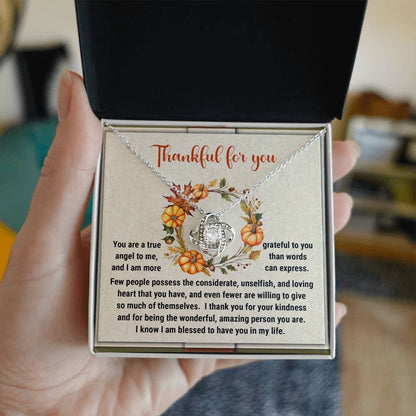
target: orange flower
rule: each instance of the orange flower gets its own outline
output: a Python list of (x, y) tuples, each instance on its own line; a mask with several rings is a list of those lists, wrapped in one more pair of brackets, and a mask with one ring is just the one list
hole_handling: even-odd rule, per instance
[(183, 209), (176, 205), (172, 205), (174, 206), (168, 206), (163, 213), (161, 217), (161, 218), (163, 222), (166, 226), (171, 228), (175, 228), (183, 224), (183, 223), (185, 219), (186, 215)]
[(263, 240), (264, 236), (264, 234), (262, 228), (256, 224), (247, 224), (247, 225), (243, 227), (241, 231), (241, 235), (242, 241), (250, 246), (260, 245)]
[(204, 268), (205, 261), (202, 254), (194, 250), (190, 250), (192, 251), (187, 251), (183, 253), (179, 259), (179, 264), (182, 270), (187, 273), (192, 275), (202, 271)]
[(192, 190), (192, 194), (193, 194), (195, 198), (200, 199), (205, 199), (208, 195), (209, 192), (207, 187), (203, 184), (197, 184), (193, 186)]

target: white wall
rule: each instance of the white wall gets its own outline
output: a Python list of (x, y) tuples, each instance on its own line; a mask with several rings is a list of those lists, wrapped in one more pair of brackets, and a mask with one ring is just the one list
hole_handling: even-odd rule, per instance
[(391, 99), (409, 100), (416, 108), (416, 0), (369, 0), (355, 65), (350, 87), (351, 92), (366, 89), (371, 89), (383, 93)]
[[(367, 11), (353, 75), (351, 82), (351, 90), (356, 91), (364, 89), (371, 89), (383, 94), (392, 99), (399, 99), (410, 100), (416, 108), (416, 0), (369, 0)], [(17, 41), (17, 46), (41, 45), (61, 41), (67, 43), (72, 58), (67, 67), (79, 72), (81, 70), (74, 4), (74, 0), (27, 0), (27, 4), (18, 34)], [(15, 122), (19, 120), (21, 115), (21, 105), (18, 88), (15, 66), (12, 59), (8, 58), (0, 67), (0, 122)]]

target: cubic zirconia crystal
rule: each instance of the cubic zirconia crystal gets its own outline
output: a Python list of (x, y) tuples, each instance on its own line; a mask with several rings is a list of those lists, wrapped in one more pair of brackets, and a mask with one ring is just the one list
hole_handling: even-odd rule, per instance
[(219, 244), (222, 236), (221, 229), (222, 228), (215, 224), (209, 224), (211, 225), (207, 225), (204, 231), (204, 240), (206, 244), (213, 245)]

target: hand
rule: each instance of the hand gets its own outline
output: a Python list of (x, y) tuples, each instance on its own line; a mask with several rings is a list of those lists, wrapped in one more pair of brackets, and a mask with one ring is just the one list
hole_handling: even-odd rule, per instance
[[(188, 359), (131, 359), (92, 357), (87, 348), (87, 315), (89, 240), (89, 230), (80, 231), (90, 194), (97, 160), (101, 144), (101, 128), (99, 122), (91, 111), (81, 77), (74, 73), (65, 72), (61, 79), (58, 97), (58, 109), (59, 123), (54, 141), (46, 159), (33, 198), (28, 216), (16, 239), (0, 289), (0, 413), (24, 415), (99, 415), (160, 414), (184, 394), (201, 378), (218, 369), (243, 364), (242, 360)], [(359, 155), (353, 144), (337, 142), (333, 144), (334, 176), (336, 180), (350, 171)], [(345, 226), (350, 214), (352, 199), (344, 194), (334, 194), (335, 231)], [(345, 313), (345, 306), (337, 304), (337, 323)]]

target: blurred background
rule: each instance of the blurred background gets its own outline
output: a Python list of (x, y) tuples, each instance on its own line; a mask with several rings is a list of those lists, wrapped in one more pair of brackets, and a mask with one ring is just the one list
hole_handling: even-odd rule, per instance
[[(341, 400), (339, 413), (346, 415), (410, 415), (416, 413), (415, 377), (416, 369), (416, 27), (416, 2), (412, 0), (369, 0), (343, 121), (333, 121), (335, 140), (355, 140), (363, 150), (360, 161), (350, 176), (335, 184), (335, 190), (351, 193), (355, 200), (352, 217), (348, 226), (336, 236), (338, 298), (348, 306), (349, 312), (339, 330), (338, 364), (335, 368), (339, 373)], [(64, 67), (81, 72), (74, 2), (70, 1), (44, 0), (0, 0), (0, 279), (4, 270), (12, 242), (26, 215), (34, 187), (57, 124), (55, 100), (60, 73)]]

